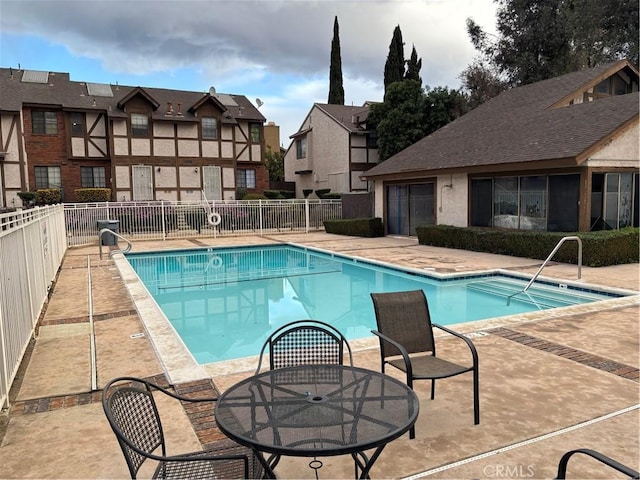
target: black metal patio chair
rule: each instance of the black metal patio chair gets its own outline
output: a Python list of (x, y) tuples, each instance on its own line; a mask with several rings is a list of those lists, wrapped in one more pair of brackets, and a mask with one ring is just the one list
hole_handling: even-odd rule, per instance
[(640, 479), (640, 472), (633, 470), (633, 469), (614, 460), (608, 456), (596, 451), (589, 449), (580, 448), (566, 452), (561, 458), (558, 465), (557, 480), (562, 480), (566, 479), (566, 476), (569, 459), (573, 457), (576, 454), (582, 454), (593, 458), (603, 464), (633, 479)]
[[(431, 380), (431, 399), (435, 399), (435, 381), (469, 372), (473, 373), (474, 424), (479, 424), (479, 389), (478, 356), (473, 342), (465, 336), (450, 329), (431, 322), (427, 299), (422, 290), (386, 293), (371, 293), (376, 317), (377, 329), (371, 331), (380, 338), (381, 369), (384, 374), (386, 363), (406, 373), (406, 383), (413, 389), (413, 380)], [(437, 356), (435, 339), (433, 329), (435, 327), (464, 341), (469, 349), (472, 361), (470, 366), (462, 366)], [(415, 425), (410, 431), (410, 438), (415, 438)]]
[(353, 366), (352, 351), (347, 340), (340, 331), (328, 323), (316, 320), (297, 320), (282, 326), (274, 331), (268, 338), (261, 349), (256, 374), (261, 370), (265, 355), (268, 350), (269, 360), (269, 366), (271, 370), (292, 366), (314, 364), (344, 364), (345, 349), (350, 363)]
[(182, 479), (210, 479), (214, 478), (235, 479), (262, 478), (263, 468), (256, 456), (251, 450), (228, 439), (221, 440), (205, 450), (168, 456), (162, 423), (154, 396), (154, 392), (166, 395), (182, 402), (215, 402), (217, 398), (187, 398), (146, 380), (134, 377), (119, 377), (110, 381), (104, 388), (102, 395), (102, 403), (105, 414), (122, 450), (132, 479), (136, 478), (144, 462), (149, 460), (158, 464), (151, 478)]

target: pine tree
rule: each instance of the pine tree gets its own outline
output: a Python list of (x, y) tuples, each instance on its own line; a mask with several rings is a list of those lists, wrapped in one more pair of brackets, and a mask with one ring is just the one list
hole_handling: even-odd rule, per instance
[(334, 33), (331, 45), (331, 59), (329, 77), (329, 87), (328, 104), (344, 105), (344, 93), (341, 60), (338, 19), (336, 15), (334, 22)]
[(397, 25), (394, 30), (392, 39), (389, 48), (389, 53), (385, 65), (384, 76), (385, 96), (390, 85), (395, 82), (402, 81), (404, 77), (405, 68), (404, 51), (404, 44), (402, 38), (402, 34), (399, 25)]

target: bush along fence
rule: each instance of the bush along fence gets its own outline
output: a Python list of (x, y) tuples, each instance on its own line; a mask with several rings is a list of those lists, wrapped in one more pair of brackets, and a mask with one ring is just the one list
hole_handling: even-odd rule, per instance
[(342, 214), (341, 201), (333, 199), (290, 199), (286, 200), (239, 200), (199, 202), (168, 202), (163, 201), (141, 202), (104, 202), (64, 204), (65, 222), (69, 246), (97, 243), (99, 230), (106, 226), (128, 239), (162, 239), (185, 238), (196, 236), (243, 235), (259, 235), (282, 232), (305, 232), (323, 230), (325, 220), (340, 219)]

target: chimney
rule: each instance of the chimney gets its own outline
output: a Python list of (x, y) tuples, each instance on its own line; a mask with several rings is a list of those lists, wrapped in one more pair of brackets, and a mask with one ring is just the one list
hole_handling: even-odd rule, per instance
[(178, 116), (182, 116), (183, 115), (182, 110), (182, 103), (178, 102), (177, 105), (177, 114)]
[(167, 108), (166, 115), (172, 115), (173, 113), (173, 111), (172, 102), (168, 101), (167, 104)]

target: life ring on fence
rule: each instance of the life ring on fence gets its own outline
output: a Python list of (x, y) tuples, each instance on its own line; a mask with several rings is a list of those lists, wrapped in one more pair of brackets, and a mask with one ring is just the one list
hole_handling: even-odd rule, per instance
[(210, 265), (214, 268), (217, 269), (223, 266), (223, 262), (222, 258), (216, 255), (210, 259), (209, 264)]
[(214, 212), (212, 212), (208, 217), (208, 223), (214, 226), (220, 225), (221, 221), (221, 217), (218, 213)]

